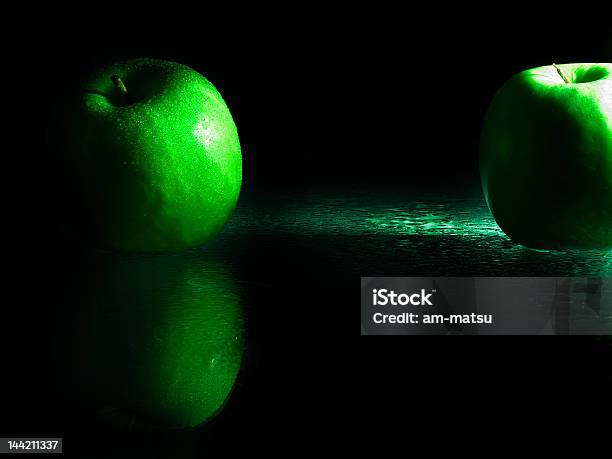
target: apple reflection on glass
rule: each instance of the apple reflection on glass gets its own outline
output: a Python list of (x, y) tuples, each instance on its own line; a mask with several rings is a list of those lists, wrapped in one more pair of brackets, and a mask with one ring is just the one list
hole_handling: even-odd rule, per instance
[(62, 298), (63, 308), (56, 359), (59, 363), (56, 384), (62, 397), (86, 418), (123, 430), (178, 429), (189, 430), (203, 425), (221, 411), (231, 394), (239, 373), (245, 347), (244, 330), (245, 323), (239, 294), (232, 275), (220, 261), (200, 250), (169, 254), (115, 254), (99, 256), (87, 267), (65, 279)]

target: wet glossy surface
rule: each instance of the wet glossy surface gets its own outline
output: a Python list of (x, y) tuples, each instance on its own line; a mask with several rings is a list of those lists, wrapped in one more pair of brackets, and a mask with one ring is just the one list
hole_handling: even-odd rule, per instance
[[(31, 350), (20, 382), (23, 397), (14, 411), (21, 413), (23, 431), (32, 431), (32, 425), (55, 426), (55, 430), (38, 429), (67, 439), (74, 451), (98, 451), (93, 457), (149, 456), (177, 458), (238, 455), (242, 447), (273, 449), (276, 437), (300, 446), (308, 439), (337, 441), (337, 425), (374, 419), (387, 396), (418, 393), (418, 386), (434, 394), (461, 392), (461, 377), (498, 400), (500, 383), (515, 387), (544, 379), (547, 387), (571, 373), (587, 387), (609, 387), (612, 349), (607, 338), (489, 340), (484, 347), (480, 338), (449, 341), (439, 337), (415, 342), (409, 337), (375, 340), (359, 336), (360, 276), (443, 276), (447, 275), (478, 276), (590, 276), (610, 274), (610, 253), (595, 252), (539, 253), (517, 246), (499, 231), (478, 193), (418, 194), (402, 190), (334, 190), (276, 195), (246, 189), (235, 214), (221, 235), (207, 246), (185, 252), (160, 255), (120, 254), (87, 250), (73, 253), (59, 244), (48, 257), (49, 271), (29, 277), (37, 283), (28, 286), (39, 297), (37, 314), (24, 308), (23, 336)], [(244, 324), (244, 351), (237, 376), (235, 364), (222, 373), (216, 363), (235, 355), (231, 347), (232, 325)], [(172, 425), (194, 425), (228, 394), (218, 413), (194, 431), (148, 430), (162, 414)], [(203, 393), (200, 382), (216, 377), (215, 395), (191, 413), (182, 402)], [(53, 390), (56, 385), (74, 399), (73, 409)], [(354, 415), (359, 398), (358, 391), (366, 396), (361, 417)], [(412, 386), (392, 375), (394, 371), (409, 373)], [(54, 343), (58, 335), (67, 340), (64, 348)], [(549, 397), (548, 392), (537, 391), (538, 402)], [(177, 396), (165, 404), (165, 395)]]
[(232, 259), (242, 242), (248, 241), (249, 248), (265, 250), (268, 264), (273, 260), (292, 262), (286, 258), (290, 252), (295, 258), (300, 254), (310, 261), (310, 271), (337, 272), (338, 276), (482, 276), (612, 276), (612, 251), (591, 250), (542, 252), (529, 249), (513, 242), (498, 228), (478, 190), (449, 194), (432, 194), (414, 193), (398, 190), (360, 190), (348, 191), (337, 190), (281, 196), (248, 194), (242, 198), (233, 218), (220, 237), (205, 249)]

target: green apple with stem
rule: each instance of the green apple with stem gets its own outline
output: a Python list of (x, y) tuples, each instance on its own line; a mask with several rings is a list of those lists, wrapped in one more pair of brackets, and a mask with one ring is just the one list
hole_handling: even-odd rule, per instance
[(241, 151), (236, 127), (227, 105), (213, 84), (196, 71), (179, 63), (150, 59), (133, 59), (103, 68), (83, 84), (71, 133), (70, 164), (75, 185), (71, 198), (76, 231), (86, 234), (100, 244), (123, 250), (146, 251), (174, 250), (202, 244), (218, 234), (235, 209), (240, 190), (242, 174)]
[(583, 63), (545, 66), (524, 71), (510, 78), (496, 94), (487, 112), (481, 138), (480, 155), (480, 170), (482, 186), (489, 208), (500, 227), (511, 238), (527, 247), (540, 249), (581, 248), (612, 248), (612, 63)]

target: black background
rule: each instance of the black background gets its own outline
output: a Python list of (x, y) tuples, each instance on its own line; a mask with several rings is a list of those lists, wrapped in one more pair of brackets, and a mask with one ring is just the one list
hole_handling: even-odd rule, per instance
[[(127, 16), (123, 6), (107, 5), (78, 18), (71, 14), (12, 19), (22, 26), (9, 40), (12, 66), (6, 72), (5, 96), (19, 102), (10, 114), (15, 126), (5, 134), (12, 142), (4, 165), (7, 227), (11, 233), (7, 250), (9, 303), (3, 323), (6, 332), (2, 434), (18, 436), (55, 435), (75, 439), (68, 429), (62, 405), (49, 394), (44, 381), (32, 379), (45, 322), (52, 310), (47, 300), (53, 281), (49, 260), (61, 257), (64, 247), (50, 225), (53, 220), (46, 203), (46, 161), (54, 151), (47, 134), (56, 108), (88, 70), (108, 60), (147, 56), (179, 61), (201, 72), (218, 87), (236, 120), (244, 153), (244, 195), (263, 189), (280, 194), (328, 185), (394, 184), (429, 187), (477, 185), (477, 144), (485, 110), (496, 89), (513, 73), (535, 66), (566, 62), (611, 61), (612, 41), (608, 30), (592, 24), (581, 29), (569, 26), (574, 18), (533, 17), (533, 11), (440, 11), (432, 12), (372, 11), (296, 11), (274, 10), (236, 20), (236, 15), (189, 8), (181, 17), (150, 18), (143, 15)], [(459, 343), (447, 337), (360, 339), (357, 335), (357, 278), (354, 291), (329, 292), (326, 322), (319, 328), (268, 314), (269, 327), (283, 329), (266, 338), (263, 348), (277, 351), (243, 380), (243, 393), (198, 438), (168, 435), (164, 446), (210, 443), (215, 454), (343, 451), (386, 445), (405, 452), (409, 440), (419, 434), (453, 434), (475, 416), (474, 430), (505, 436), (488, 419), (519, 415), (524, 431), (541, 432), (550, 414), (566, 416), (573, 407), (602, 410), (610, 400), (609, 353), (591, 339), (521, 339), (469, 337)], [(262, 260), (261, 266), (245, 265), (244, 270), (275, 271)], [(295, 261), (289, 266), (309, 272), (308, 259), (305, 266)], [(589, 420), (588, 430), (601, 425)]]
[(453, 21), (428, 24), (403, 23), (388, 18), (372, 18), (372, 24), (359, 26), (346, 18), (344, 23), (300, 21), (295, 17), (290, 21), (246, 29), (222, 29), (208, 37), (187, 28), (168, 34), (149, 27), (136, 34), (130, 27), (125, 34), (121, 29), (107, 36), (90, 30), (75, 35), (52, 37), (36, 51), (45, 73), (37, 73), (37, 81), (48, 89), (50, 107), (65, 99), (78, 82), (99, 65), (116, 60), (144, 56), (177, 61), (195, 68), (213, 82), (223, 95), (237, 123), (243, 149), (246, 187), (272, 183), (287, 186), (297, 183), (305, 186), (320, 183), (389, 183), (463, 181), (477, 179), (477, 149), (481, 125), (488, 103), (505, 80), (518, 71), (549, 63), (608, 61), (610, 52), (608, 35), (597, 27), (565, 34), (558, 25), (529, 31), (530, 23), (524, 20), (513, 27)]

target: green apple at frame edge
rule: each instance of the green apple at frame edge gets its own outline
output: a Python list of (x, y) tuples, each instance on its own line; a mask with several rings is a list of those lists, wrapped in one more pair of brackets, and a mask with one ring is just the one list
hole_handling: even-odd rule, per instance
[(154, 59), (135, 59), (112, 65), (100, 71), (83, 85), (70, 135), (72, 144), (70, 159), (76, 184), (72, 215), (78, 232), (86, 234), (99, 244), (122, 250), (145, 251), (175, 250), (202, 244), (218, 234), (233, 212), (240, 192), (242, 173), (241, 151), (236, 127), (228, 108), (216, 88), (199, 73), (182, 64)]
[(487, 112), (483, 129), (480, 148), (480, 170), (482, 186), (489, 208), (500, 227), (512, 239), (528, 247), (540, 249), (579, 248), (612, 248), (612, 63), (590, 64), (586, 63), (544, 66), (522, 72), (509, 79), (496, 94)]

